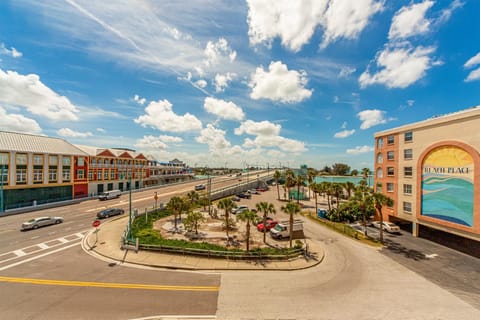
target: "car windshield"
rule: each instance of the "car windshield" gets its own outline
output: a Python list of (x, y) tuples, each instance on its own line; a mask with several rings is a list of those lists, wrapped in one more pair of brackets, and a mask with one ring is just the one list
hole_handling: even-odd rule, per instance
[(36, 221), (36, 219), (31, 219), (26, 222), (28, 223), (32, 223)]

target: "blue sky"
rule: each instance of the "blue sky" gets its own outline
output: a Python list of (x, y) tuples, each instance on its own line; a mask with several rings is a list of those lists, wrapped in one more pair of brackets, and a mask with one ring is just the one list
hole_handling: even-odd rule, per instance
[(229, 167), (288, 165), (294, 167), (304, 164), (318, 169), (338, 162), (350, 165), (354, 170), (373, 165), (373, 136), (376, 132), (479, 105), (480, 95), (480, 0), (422, 1), (339, 0), (157, 1), (9, 0), (0, 2), (0, 126), (2, 130), (25, 132), (63, 138), (73, 143), (102, 147), (127, 147), (151, 155), (162, 161), (178, 158), (192, 166)]

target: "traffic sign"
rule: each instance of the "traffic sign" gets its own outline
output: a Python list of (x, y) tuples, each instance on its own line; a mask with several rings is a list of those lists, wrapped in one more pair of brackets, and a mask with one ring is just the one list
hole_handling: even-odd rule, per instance
[(92, 226), (95, 227), (99, 227), (101, 223), (101, 221), (100, 220), (96, 220), (92, 222)]

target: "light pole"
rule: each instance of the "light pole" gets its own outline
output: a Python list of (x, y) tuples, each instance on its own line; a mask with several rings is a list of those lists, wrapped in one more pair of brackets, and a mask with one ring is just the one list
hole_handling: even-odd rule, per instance
[(131, 240), (132, 230), (132, 193), (131, 188), (132, 190), (131, 179), (131, 173), (130, 171), (129, 178), (129, 225), (128, 240)]
[(155, 213), (157, 210), (157, 205), (158, 195), (156, 190), (154, 193), (155, 207)]
[[(4, 212), (4, 173), (5, 165), (2, 163), (0, 175), (1, 175), (1, 182), (0, 189), (1, 187), (0, 194), (0, 212)], [(8, 179), (7, 180), (8, 182)]]

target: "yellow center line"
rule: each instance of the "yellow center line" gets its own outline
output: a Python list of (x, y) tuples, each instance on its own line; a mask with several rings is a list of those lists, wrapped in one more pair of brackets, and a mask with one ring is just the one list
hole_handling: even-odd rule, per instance
[(219, 286), (178, 286), (160, 285), (138, 284), (109, 283), (101, 282), (72, 281), (60, 280), (38, 279), (27, 278), (5, 277), (0, 277), (0, 282), (23, 283), (43, 285), (71, 286), (82, 287), (98, 287), (105, 288), (128, 289), (154, 290), (185, 291), (219, 291)]

